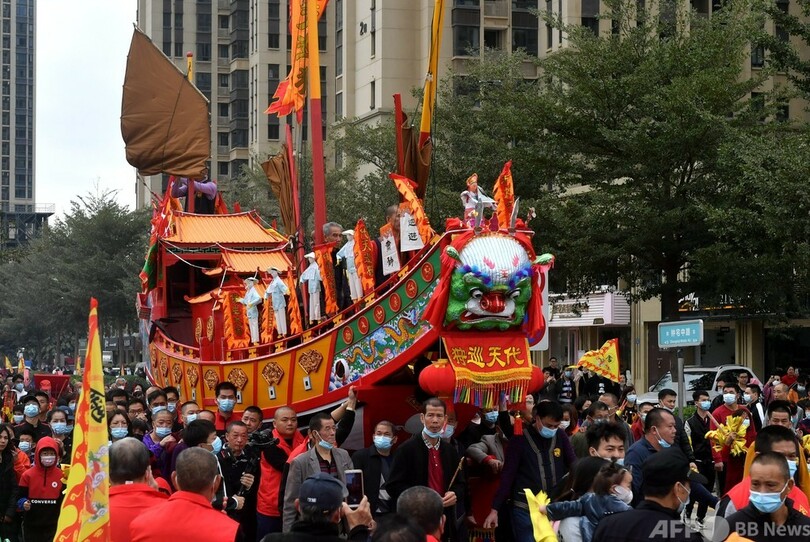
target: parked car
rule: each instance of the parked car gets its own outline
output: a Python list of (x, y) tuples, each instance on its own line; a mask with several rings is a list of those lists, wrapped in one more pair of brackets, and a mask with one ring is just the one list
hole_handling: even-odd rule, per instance
[[(711, 400), (721, 393), (716, 390), (718, 380), (736, 383), (738, 373), (743, 372), (749, 373), (749, 383), (756, 379), (762, 386), (762, 381), (756, 376), (750, 368), (734, 365), (722, 365), (715, 367), (691, 366), (684, 366), (685, 391), (684, 400), (686, 404), (693, 405), (692, 392), (699, 390), (704, 390), (708, 392)], [(681, 394), (679, 383), (673, 381), (672, 373), (668, 370), (654, 385), (649, 387), (649, 392), (639, 395), (637, 404), (649, 402), (654, 404), (658, 402), (658, 392), (666, 388), (673, 389), (676, 393)]]

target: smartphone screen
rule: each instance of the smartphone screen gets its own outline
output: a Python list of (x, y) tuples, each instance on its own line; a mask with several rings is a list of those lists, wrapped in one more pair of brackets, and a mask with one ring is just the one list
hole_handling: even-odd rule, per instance
[(353, 469), (345, 471), (346, 484), (348, 491), (348, 495), (346, 501), (349, 506), (353, 508), (357, 508), (364, 496), (363, 473), (361, 470)]

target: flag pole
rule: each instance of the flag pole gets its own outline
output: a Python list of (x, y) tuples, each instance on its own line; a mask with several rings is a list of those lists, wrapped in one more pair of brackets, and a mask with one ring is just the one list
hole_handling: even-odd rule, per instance
[(402, 107), (401, 94), (397, 93), (393, 95), (395, 115), (395, 129), (396, 141), (397, 163), (397, 174), (405, 176), (404, 157), (404, 149), (403, 136), (401, 132), (404, 121), (404, 117)]
[(324, 241), (322, 228), (326, 221), (325, 173), (323, 144), (321, 102), (321, 86), (318, 37), (318, 0), (307, 0), (306, 6), (307, 38), (309, 65), (307, 72), (309, 81), (309, 111), (312, 146), (313, 181), (315, 232), (315, 245), (322, 244)]

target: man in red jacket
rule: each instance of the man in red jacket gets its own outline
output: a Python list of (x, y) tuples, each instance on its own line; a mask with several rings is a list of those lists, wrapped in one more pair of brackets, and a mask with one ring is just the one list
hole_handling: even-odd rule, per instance
[(216, 458), (211, 452), (199, 447), (194, 447), (185, 450), (179, 455), (175, 471), (172, 475), (174, 485), (179, 489), (165, 503), (154, 507), (140, 516), (139, 521), (130, 525), (130, 541), (135, 542), (156, 542), (190, 540), (197, 542), (221, 542), (242, 541), (243, 537), (238, 523), (221, 512), (214, 510), (211, 504), (221, 481)]
[(111, 542), (128, 542), (130, 538), (130, 524), (144, 512), (167, 501), (168, 496), (160, 491), (151, 473), (149, 452), (143, 443), (133, 437), (127, 437), (112, 444), (110, 448), (110, 477), (111, 485), (109, 494), (110, 510)]

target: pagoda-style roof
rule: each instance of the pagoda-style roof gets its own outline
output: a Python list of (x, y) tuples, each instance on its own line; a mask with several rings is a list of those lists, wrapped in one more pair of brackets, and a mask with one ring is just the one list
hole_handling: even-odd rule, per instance
[(293, 266), (285, 253), (280, 249), (276, 250), (256, 252), (240, 252), (225, 250), (222, 253), (222, 261), (230, 272), (242, 273), (254, 273), (258, 270), (265, 273), (269, 267), (275, 267), (282, 273)]
[(265, 244), (273, 244), (278, 245), (286, 242), (286, 238), (273, 229), (263, 227), (257, 214), (253, 211), (234, 214), (194, 214), (174, 211), (172, 221), (172, 234), (164, 239), (169, 242), (180, 244), (260, 245)]

